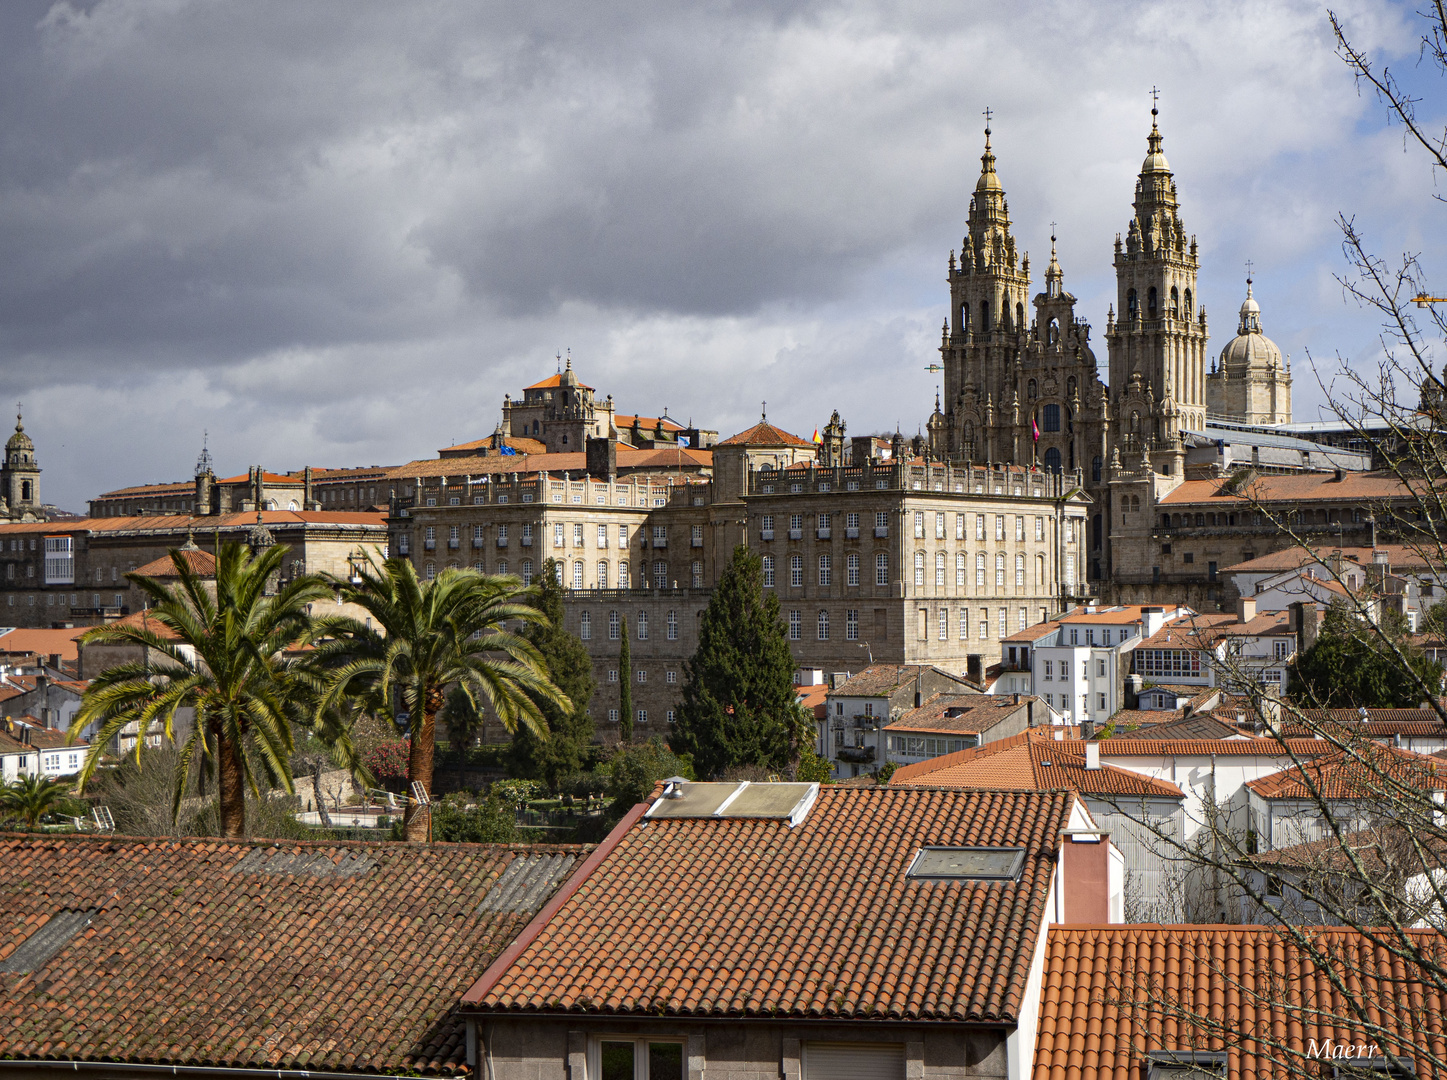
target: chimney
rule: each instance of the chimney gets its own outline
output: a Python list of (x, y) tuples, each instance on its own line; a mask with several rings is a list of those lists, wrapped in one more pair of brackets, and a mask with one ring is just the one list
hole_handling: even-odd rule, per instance
[(1098, 770), (1101, 768), (1100, 759), (1100, 744), (1094, 741), (1086, 742), (1085, 751), (1085, 768), (1088, 770)]
[(1081, 923), (1102, 924), (1110, 921), (1110, 852), (1109, 833), (1100, 831), (1071, 832), (1065, 833), (1062, 853), (1063, 921), (1067, 923)]
[[(1094, 721), (1087, 719), (1081, 720), (1080, 729), (1081, 738), (1085, 740), (1090, 740), (1094, 738)], [(1092, 748), (1096, 750), (1097, 757), (1098, 759), (1098, 744), (1090, 744), (1087, 748), (1087, 758), (1089, 758), (1089, 752)]]
[(967, 661), (966, 679), (977, 684), (983, 684), (983, 656), (979, 654), (968, 654)]
[(1012, 694), (1012, 704), (1016, 706), (1020, 705), (1020, 694), (1017, 692)]
[(1334, 471), (1334, 477), (1333, 482), (1341, 483), (1344, 477), (1344, 472), (1342, 468), (1336, 468)]
[(1254, 597), (1239, 597), (1237, 603), (1237, 613), (1238, 623), (1248, 623), (1256, 617), (1257, 611), (1257, 602)]
[(586, 470), (591, 477), (608, 482), (614, 481), (617, 476), (617, 440), (611, 437), (602, 437), (596, 438), (588, 437), (585, 444)]

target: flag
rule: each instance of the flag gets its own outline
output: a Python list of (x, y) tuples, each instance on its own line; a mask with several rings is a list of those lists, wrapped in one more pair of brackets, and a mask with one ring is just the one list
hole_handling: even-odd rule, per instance
[(822, 444), (822, 438), (817, 428), (814, 431), (812, 438), (812, 442), (816, 444)]
[(1041, 434), (1038, 425), (1032, 416), (1032, 430), (1033, 440), (1038, 443)]
[(509, 456), (516, 456), (517, 452), (514, 448), (505, 445), (500, 448), (500, 455)]
[(684, 436), (678, 436), (678, 445), (682, 448), (689, 448), (691, 445), (691, 441), (690, 437)]

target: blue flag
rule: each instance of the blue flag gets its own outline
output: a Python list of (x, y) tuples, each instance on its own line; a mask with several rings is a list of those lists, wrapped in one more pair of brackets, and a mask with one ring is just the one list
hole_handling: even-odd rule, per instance
[(691, 441), (689, 437), (683, 436), (678, 436), (678, 443), (680, 447), (687, 448), (691, 446)]

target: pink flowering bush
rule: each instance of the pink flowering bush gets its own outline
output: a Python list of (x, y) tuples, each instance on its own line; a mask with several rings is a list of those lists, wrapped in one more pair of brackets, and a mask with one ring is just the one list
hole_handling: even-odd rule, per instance
[(405, 784), (408, 774), (408, 762), (410, 743), (406, 740), (395, 740), (378, 744), (364, 756), (364, 762), (369, 770), (384, 787), (390, 788), (395, 784)]

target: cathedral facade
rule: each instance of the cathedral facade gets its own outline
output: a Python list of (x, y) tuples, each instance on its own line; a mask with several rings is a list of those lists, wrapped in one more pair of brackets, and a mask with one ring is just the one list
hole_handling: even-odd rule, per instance
[(1092, 580), (1111, 583), (1132, 577), (1139, 547), (1152, 532), (1156, 504), (1186, 479), (1188, 450), (1215, 419), (1240, 424), (1278, 424), (1290, 421), (1290, 376), (1276, 347), (1261, 335), (1258, 306), (1248, 292), (1239, 334), (1224, 350), (1218, 365), (1209, 364), (1207, 315), (1197, 299), (1198, 245), (1182, 223), (1176, 186), (1153, 110), (1147, 152), (1136, 181), (1132, 216), (1114, 244), (1117, 298), (1108, 311), (1105, 329), (1108, 383), (1102, 379), (1087, 320), (1075, 314), (1076, 298), (1066, 291), (1053, 237), (1043, 291), (1031, 295), (1030, 257), (1017, 247), (987, 128), (985, 148), (958, 259), (951, 252), (948, 275), (951, 308), (942, 333), (943, 395), (929, 421), (930, 454), (945, 461), (1008, 465), (1075, 474), (1092, 504), (1087, 531), (1087, 573)]

